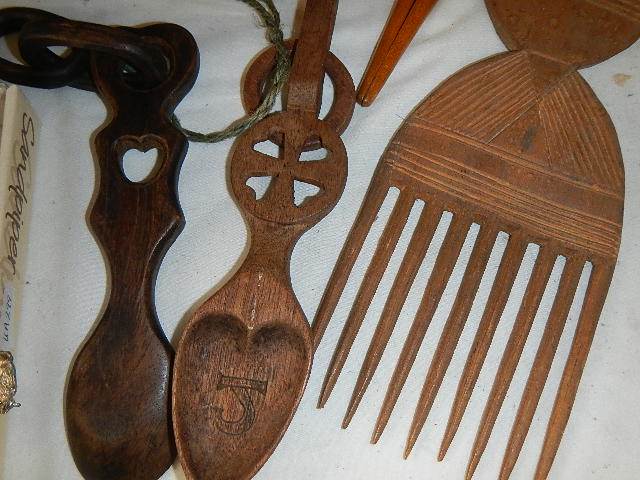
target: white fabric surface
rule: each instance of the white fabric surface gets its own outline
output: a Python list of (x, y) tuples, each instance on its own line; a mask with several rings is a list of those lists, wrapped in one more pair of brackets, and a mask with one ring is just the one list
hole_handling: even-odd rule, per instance
[[(86, 211), (94, 190), (95, 168), (90, 151), (90, 138), (105, 118), (105, 109), (96, 95), (67, 88), (51, 91), (26, 88), (26, 93), (44, 124), (36, 179), (23, 314), (18, 336), (19, 400), (23, 406), (8, 415), (7, 451), (0, 461), (0, 478), (10, 480), (80, 479), (67, 446), (63, 418), (63, 391), (71, 360), (105, 304), (106, 276), (103, 259), (86, 223)], [(378, 445), (368, 443), (393, 368), (429, 270), (423, 267), (377, 374), (349, 430), (339, 428), (363, 357), (393, 278), (386, 274), (332, 397), (324, 411), (315, 408), (323, 377), (367, 261), (360, 261), (317, 354), (308, 387), (288, 433), (256, 479), (462, 479), (477, 425), (527, 277), (519, 278), (462, 425), (445, 461), (435, 460), (459, 376), (481, 311), (475, 308), (443, 386), (414, 452), (406, 462), (401, 455), (419, 392), (446, 315), (446, 308), (439, 309), (386, 431)], [(637, 413), (640, 383), (635, 367), (640, 354), (640, 339), (637, 273), (640, 269), (640, 140), (638, 136), (640, 99), (640, 49), (637, 44), (616, 57), (582, 72), (609, 112), (618, 131), (626, 168), (626, 201), (625, 224), (619, 262), (569, 424), (551, 474), (551, 479), (635, 479), (640, 477), (640, 417)], [(312, 319), (336, 259), (354, 219), (380, 155), (404, 117), (436, 85), (467, 64), (504, 49), (491, 24), (482, 0), (442, 0), (425, 23), (372, 108), (358, 108), (343, 138), (349, 153), (349, 178), (343, 197), (330, 215), (301, 239), (293, 254), (291, 271), (294, 288), (308, 317)], [(221, 128), (242, 114), (239, 90), (241, 76), (250, 59), (265, 46), (263, 34), (249, 8), (234, 0), (49, 0), (15, 2), (41, 8), (72, 18), (110, 24), (136, 24), (153, 21), (171, 21), (189, 28), (201, 48), (201, 71), (196, 85), (177, 111), (186, 126), (201, 129)], [(169, 251), (160, 269), (156, 292), (157, 311), (163, 328), (175, 345), (175, 329), (203, 299), (210, 295), (238, 264), (245, 249), (246, 228), (225, 184), (225, 168), (231, 140), (217, 145), (191, 145), (180, 177), (179, 194), (186, 218), (186, 228)], [(340, 6), (331, 49), (345, 64), (358, 83), (391, 7), (392, 0), (344, 0)], [(544, 322), (538, 318), (490, 443), (475, 478), (496, 479), (511, 425)], [(571, 336), (565, 333), (551, 375), (513, 479), (532, 477)], [(278, 0), (287, 35), (303, 1)], [(184, 478), (177, 465), (163, 476), (164, 480)], [(442, 303), (445, 308), (452, 302), (454, 291), (448, 288)], [(571, 335), (578, 312), (573, 308), (567, 329)], [(618, 73), (631, 76), (623, 85), (613, 81)], [(533, 257), (528, 253), (523, 271), (530, 272)], [(367, 240), (365, 256), (371, 256), (375, 243)], [(397, 269), (399, 256), (395, 254), (392, 267)]]

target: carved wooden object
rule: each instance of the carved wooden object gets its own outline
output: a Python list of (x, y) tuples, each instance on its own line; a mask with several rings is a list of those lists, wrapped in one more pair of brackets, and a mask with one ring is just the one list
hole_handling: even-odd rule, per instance
[[(158, 323), (154, 303), (154, 287), (158, 268), (165, 253), (183, 227), (184, 220), (177, 198), (177, 185), (179, 170), (187, 149), (187, 138), (169, 121), (173, 110), (194, 83), (198, 68), (198, 51), (192, 35), (177, 25), (160, 24), (142, 29), (139, 34), (148, 35), (164, 50), (170, 69), (165, 80), (151, 88), (140, 90), (125, 82), (120, 73), (121, 61), (111, 56), (94, 54), (92, 61), (94, 83), (114, 118), (96, 136), (95, 147), (100, 169), (99, 190), (90, 214), (90, 222), (107, 258), (111, 280), (108, 306), (98, 324), (75, 360), (68, 383), (66, 395), (66, 420), (70, 446), (79, 469), (87, 479), (157, 479), (172, 464), (175, 454), (170, 421), (170, 385), (173, 351)], [(158, 149), (159, 162), (149, 178), (137, 184), (128, 180), (122, 170), (122, 157), (128, 149), (147, 150)]]
[(399, 60), (428, 15), (439, 0), (396, 0), (393, 7), (386, 25), (375, 48), (357, 91), (357, 101), (364, 107), (371, 105), (388, 79)]
[[(100, 480), (134, 479), (149, 480), (159, 478), (174, 461), (175, 449), (170, 419), (170, 386), (173, 351), (159, 325), (154, 306), (154, 288), (157, 271), (165, 253), (185, 224), (177, 197), (178, 174), (187, 149), (187, 139), (172, 123), (170, 118), (176, 106), (193, 85), (198, 72), (198, 51), (193, 37), (178, 25), (160, 24), (139, 29), (98, 25), (71, 21), (36, 9), (12, 8), (0, 10), (0, 35), (18, 31), (21, 51), (29, 65), (18, 65), (5, 60), (0, 61), (0, 77), (43, 88), (68, 85), (97, 90), (106, 105), (110, 118), (108, 124), (95, 136), (95, 149), (99, 171), (99, 186), (90, 214), (90, 224), (104, 252), (111, 281), (106, 309), (76, 357), (67, 383), (65, 409), (68, 438), (74, 459), (84, 478)], [(147, 178), (139, 182), (128, 180), (123, 169), (123, 156), (130, 149), (145, 151), (153, 148), (159, 152), (156, 167)], [(72, 49), (69, 57), (59, 57), (46, 47), (64, 44)]]
[[(187, 325), (178, 346), (173, 380), (173, 418), (178, 454), (188, 479), (249, 479), (256, 473), (272, 453), (290, 422), (305, 387), (312, 363), (313, 345), (311, 330), (291, 287), (289, 264), (292, 250), (299, 237), (331, 210), (341, 195), (347, 177), (347, 154), (336, 129), (340, 126), (318, 118), (327, 59), (335, 66), (340, 62), (328, 53), (337, 6), (336, 0), (318, 0), (307, 3), (301, 36), (297, 42), (290, 79), (287, 111), (270, 115), (238, 139), (231, 157), (230, 180), (233, 191), (246, 219), (251, 239), (249, 253), (237, 272), (225, 285), (199, 307)], [(345, 107), (344, 97), (336, 100), (341, 106), (344, 127), (348, 123), (355, 101), (354, 86), (342, 64), (333, 70), (341, 89), (353, 100)], [(248, 84), (254, 86), (249, 94), (255, 93), (270, 68), (264, 68), (266, 55), (258, 59), (259, 65), (251, 67)], [(320, 191), (299, 205), (294, 202), (294, 185), (297, 181), (313, 185)], [(257, 177), (269, 177), (271, 184), (260, 199), (246, 182)], [(278, 158), (257, 151), (255, 145), (271, 139), (281, 144)], [(328, 153), (322, 160), (302, 161), (301, 152), (314, 146), (324, 147)]]
[(409, 454), (428, 416), (467, 319), (498, 232), (508, 233), (509, 239), (464, 368), (439, 456), (442, 460), (456, 432), (474, 388), (528, 244), (539, 244), (539, 253), (478, 430), (465, 478), (471, 478), (484, 450), (511, 381), (553, 267), (559, 255), (566, 258), (555, 299), (523, 396), (504, 458), (500, 478), (508, 478), (518, 458), (550, 368), (585, 264), (592, 265), (587, 291), (546, 434), (535, 478), (547, 478), (568, 419), (598, 320), (609, 287), (620, 244), (624, 198), (624, 170), (616, 133), (604, 108), (576, 69), (602, 61), (630, 46), (640, 35), (640, 3), (609, 0), (487, 0), (487, 5), (498, 32), (511, 50), (467, 67), (443, 83), (406, 119), (383, 155), (358, 218), (342, 252), (320, 306), (313, 326), (317, 345), (331, 317), (366, 236), (390, 187), (398, 187), (400, 194), (353, 305), (326, 376), (319, 403), (323, 407), (338, 378), (414, 202), (420, 198), (426, 202), (374, 334), (343, 423), (347, 428), (374, 374), (443, 211), (450, 211), (453, 217), (392, 378), (371, 441), (378, 441), (389, 419), (450, 276), (472, 223), (479, 224), (480, 230), (425, 381), (408, 438), (405, 455)]

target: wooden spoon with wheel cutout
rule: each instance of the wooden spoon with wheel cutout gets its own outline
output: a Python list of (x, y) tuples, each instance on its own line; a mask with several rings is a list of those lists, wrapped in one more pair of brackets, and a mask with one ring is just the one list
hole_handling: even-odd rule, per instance
[[(311, 367), (314, 344), (310, 327), (292, 289), (289, 273), (291, 253), (298, 238), (331, 210), (341, 195), (347, 177), (347, 155), (339, 135), (329, 121), (318, 119), (325, 68), (337, 7), (336, 0), (320, 0), (307, 4), (301, 36), (296, 44), (289, 88), (287, 111), (275, 114), (258, 123), (239, 139), (233, 151), (230, 167), (230, 183), (249, 227), (251, 243), (248, 255), (235, 275), (218, 291), (200, 306), (188, 323), (177, 348), (173, 387), (173, 418), (178, 454), (188, 479), (251, 479), (274, 450), (289, 424), (304, 390)], [(347, 72), (333, 83), (342, 86), (336, 90), (336, 102), (349, 107), (337, 110), (337, 115), (347, 117), (337, 122), (346, 126), (355, 105), (355, 89)], [(294, 199), (294, 182), (303, 182), (317, 187), (319, 192), (298, 205)], [(269, 188), (260, 199), (246, 183), (254, 177), (270, 177)], [(280, 155), (273, 157), (255, 150), (256, 144), (270, 140), (280, 144)], [(320, 160), (300, 161), (302, 150), (319, 147), (326, 149), (326, 156)], [(249, 76), (262, 70), (264, 57), (258, 57), (258, 67), (249, 69)], [(255, 78), (246, 84), (260, 84)], [(344, 95), (350, 96), (350, 101), (344, 102)]]

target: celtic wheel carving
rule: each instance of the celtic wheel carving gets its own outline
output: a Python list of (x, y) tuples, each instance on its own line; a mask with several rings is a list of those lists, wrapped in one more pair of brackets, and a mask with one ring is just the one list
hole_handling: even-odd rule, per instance
[[(347, 174), (347, 156), (342, 140), (325, 122), (310, 115), (292, 112), (281, 112), (268, 117), (254, 127), (238, 141), (231, 160), (231, 177), (232, 187), (239, 202), (248, 213), (263, 220), (283, 224), (290, 224), (316, 221), (327, 213), (335, 204), (339, 198), (345, 185)], [(309, 138), (318, 138), (322, 147), (326, 149), (326, 157), (318, 160), (305, 161), (300, 158)], [(300, 205), (296, 205), (294, 186), (296, 181), (313, 185), (319, 189), (316, 195), (305, 199)], [(278, 157), (259, 152), (255, 147), (258, 143), (270, 140), (275, 134), (283, 139)], [(264, 196), (258, 199), (255, 192), (246, 182), (253, 177), (271, 177), (271, 182)]]

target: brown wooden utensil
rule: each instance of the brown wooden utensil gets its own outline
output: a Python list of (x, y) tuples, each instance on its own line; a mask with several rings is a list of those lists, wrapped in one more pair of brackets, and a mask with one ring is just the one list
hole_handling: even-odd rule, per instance
[[(179, 457), (188, 479), (240, 480), (252, 477), (270, 456), (287, 428), (303, 393), (312, 363), (313, 341), (310, 327), (292, 289), (289, 273), (289, 265), (292, 249), (300, 236), (329, 212), (340, 197), (347, 176), (347, 155), (339, 135), (328, 121), (318, 119), (327, 58), (338, 61), (328, 53), (337, 7), (336, 0), (316, 0), (307, 3), (300, 37), (297, 42), (289, 84), (287, 111), (269, 116), (239, 138), (234, 148), (230, 164), (230, 184), (248, 225), (251, 242), (248, 255), (234, 276), (219, 290), (199, 307), (188, 323), (178, 345), (173, 382), (173, 420)], [(355, 102), (355, 88), (343, 66), (334, 73), (351, 101), (346, 120), (347, 124)], [(314, 185), (320, 192), (297, 205), (293, 196), (296, 182)], [(263, 197), (259, 197), (246, 182), (257, 177), (270, 177), (270, 184)], [(279, 158), (258, 152), (255, 145), (271, 140), (281, 145)], [(323, 147), (327, 153), (323, 159), (307, 161), (300, 158), (302, 151), (315, 146)], [(248, 71), (267, 73), (262, 63)], [(260, 85), (260, 78), (250, 80), (249, 84)], [(335, 100), (345, 106), (343, 98)]]
[[(0, 77), (43, 88), (68, 85), (97, 90), (106, 105), (110, 117), (108, 123), (95, 137), (95, 149), (99, 170), (99, 187), (91, 209), (89, 221), (107, 260), (111, 284), (106, 309), (75, 359), (67, 384), (65, 410), (68, 439), (75, 462), (84, 478), (104, 480), (131, 479), (152, 480), (160, 477), (173, 462), (175, 450), (170, 420), (170, 385), (173, 351), (159, 325), (154, 306), (154, 288), (157, 271), (165, 253), (184, 225), (184, 220), (177, 198), (178, 174), (187, 149), (187, 139), (170, 121), (173, 110), (195, 82), (198, 69), (198, 49), (192, 36), (178, 25), (160, 24), (139, 29), (107, 26), (72, 21), (36, 9), (13, 8), (0, 10), (0, 35), (18, 31), (21, 52), (30, 64), (20, 65), (4, 60), (0, 63)], [(132, 182), (124, 173), (123, 156), (130, 149), (142, 150), (158, 149), (158, 162), (146, 180)], [(71, 54), (63, 59), (47, 49), (51, 46), (71, 47)]]
[[(187, 149), (187, 138), (169, 121), (172, 112), (194, 83), (198, 69), (198, 51), (193, 36), (177, 25), (160, 24), (141, 29), (138, 34), (146, 36), (165, 52), (169, 69), (165, 79), (152, 87), (138, 88), (125, 81), (121, 74), (123, 62), (112, 55), (92, 55), (93, 80), (112, 117), (111, 122), (96, 135), (95, 147), (100, 173), (99, 189), (90, 213), (90, 223), (103, 249), (110, 273), (111, 285), (107, 307), (99, 322), (76, 358), (67, 385), (65, 410), (69, 443), (78, 468), (86, 479), (158, 479), (173, 462), (175, 451), (170, 421), (170, 385), (173, 351), (159, 325), (154, 306), (154, 288), (157, 272), (163, 256), (185, 223), (177, 198), (177, 185), (179, 170)], [(122, 160), (125, 152), (131, 149), (146, 151), (155, 148), (158, 152), (158, 163), (148, 178), (140, 182), (131, 182), (123, 173)]]
[(357, 101), (364, 107), (371, 105), (388, 79), (406, 49), (438, 0), (396, 0), (390, 14), (389, 18), (377, 44), (357, 91)]
[(466, 476), (470, 480), (484, 450), (514, 374), (553, 267), (559, 256), (565, 259), (559, 286), (520, 404), (499, 477), (507, 480), (516, 462), (545, 383), (585, 264), (591, 264), (589, 281), (576, 331), (550, 418), (535, 478), (547, 478), (567, 423), (598, 320), (609, 287), (620, 244), (624, 198), (624, 169), (615, 130), (603, 106), (576, 70), (602, 61), (630, 46), (640, 35), (640, 3), (636, 1), (598, 0), (487, 0), (487, 6), (499, 34), (511, 50), (467, 67), (443, 83), (406, 119), (383, 155), (358, 218), (342, 252), (320, 306), (313, 327), (318, 343), (331, 317), (366, 236), (390, 187), (399, 188), (400, 194), (353, 305), (326, 376), (318, 406), (324, 406), (338, 378), (415, 200), (426, 202), (375, 331), (343, 423), (347, 428), (374, 374), (444, 210), (454, 214), (392, 378), (371, 441), (376, 443), (386, 426), (455, 265), (472, 222), (479, 225), (479, 233), (426, 378), (407, 441), (405, 456), (409, 454), (428, 416), (466, 322), (498, 232), (510, 235), (461, 378), (439, 456), (442, 460), (456, 432), (474, 388), (528, 244), (538, 244), (539, 253), (494, 382), (473, 448)]
[[(75, 359), (67, 382), (65, 412), (69, 444), (78, 469), (85, 479), (107, 480), (130, 479), (152, 480), (160, 477), (174, 461), (175, 448), (170, 420), (170, 385), (173, 351), (159, 325), (154, 306), (155, 279), (163, 256), (185, 223), (177, 198), (178, 174), (187, 149), (187, 139), (171, 122), (172, 112), (194, 84), (198, 70), (198, 49), (190, 33), (175, 24), (159, 24), (142, 28), (111, 27), (69, 20), (40, 10), (27, 8), (0, 9), (0, 36), (17, 32), (21, 54), (28, 64), (17, 64), (0, 58), (0, 78), (40, 88), (54, 88), (67, 85), (97, 91), (107, 107), (109, 121), (96, 136), (94, 145), (99, 169), (99, 185), (90, 214), (89, 222), (103, 249), (111, 282), (106, 309)], [(134, 183), (124, 174), (123, 157), (130, 149), (159, 151), (156, 166), (146, 179)], [(70, 47), (70, 54), (62, 58), (49, 49), (52, 45)]]

